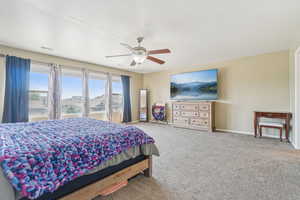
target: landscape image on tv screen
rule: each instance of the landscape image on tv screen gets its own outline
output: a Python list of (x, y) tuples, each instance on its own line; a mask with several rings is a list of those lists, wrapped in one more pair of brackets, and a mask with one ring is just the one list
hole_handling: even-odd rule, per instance
[(192, 72), (173, 75), (171, 77), (171, 99), (174, 100), (215, 100), (218, 98), (217, 85), (217, 77), (218, 71), (217, 69), (213, 69), (211, 70), (207, 70)]

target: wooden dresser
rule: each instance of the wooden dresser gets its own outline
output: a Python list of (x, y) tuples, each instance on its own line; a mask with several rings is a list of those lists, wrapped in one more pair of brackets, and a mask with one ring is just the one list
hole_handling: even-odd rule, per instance
[(182, 127), (186, 128), (202, 130), (211, 132), (214, 131), (214, 102), (174, 102), (172, 105), (172, 122), (175, 127)]

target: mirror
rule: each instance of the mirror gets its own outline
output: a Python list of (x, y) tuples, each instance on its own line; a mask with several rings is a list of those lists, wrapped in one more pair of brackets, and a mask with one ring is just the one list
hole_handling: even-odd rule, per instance
[(148, 121), (148, 90), (146, 89), (141, 89), (139, 93), (139, 121)]

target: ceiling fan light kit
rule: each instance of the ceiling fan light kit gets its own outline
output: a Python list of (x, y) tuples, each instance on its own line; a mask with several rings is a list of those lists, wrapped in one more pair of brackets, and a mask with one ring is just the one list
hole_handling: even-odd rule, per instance
[(134, 66), (138, 64), (138, 65), (143, 63), (147, 59), (153, 62), (160, 64), (164, 64), (166, 62), (162, 60), (149, 55), (158, 54), (163, 54), (170, 53), (172, 52), (168, 49), (164, 49), (154, 50), (147, 51), (147, 49), (141, 46), (141, 42), (142, 42), (144, 38), (142, 37), (138, 37), (137, 40), (138, 42), (138, 46), (136, 47), (132, 47), (129, 45), (124, 43), (120, 43), (120, 44), (128, 49), (131, 53), (129, 54), (118, 55), (106, 56), (106, 58), (120, 57), (125, 56), (132, 56), (133, 60), (130, 65), (130, 66)]
[(135, 54), (137, 55), (133, 55), (133, 59), (136, 63), (137, 64), (141, 64), (147, 59), (147, 55), (145, 54)]

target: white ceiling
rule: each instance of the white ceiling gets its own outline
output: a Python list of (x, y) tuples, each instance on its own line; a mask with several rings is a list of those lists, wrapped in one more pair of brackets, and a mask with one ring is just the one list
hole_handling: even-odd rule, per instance
[[(288, 49), (291, 44), (300, 35), (300, 0), (294, 0), (150, 0), (7, 0), (0, 0), (0, 43), (11, 46), (54, 55), (145, 73), (175, 68), (175, 67), (200, 66), (204, 64), (235, 58)], [(148, 49), (170, 48), (173, 53), (156, 56), (166, 61), (165, 65), (160, 65), (147, 61), (140, 66), (130, 67), (130, 58), (120, 58), (106, 59), (104, 55), (109, 55), (127, 53), (127, 49), (119, 45), (121, 41), (135, 46), (137, 36), (145, 36), (143, 45)], [(52, 48), (51, 52), (40, 47), (45, 46)]]

